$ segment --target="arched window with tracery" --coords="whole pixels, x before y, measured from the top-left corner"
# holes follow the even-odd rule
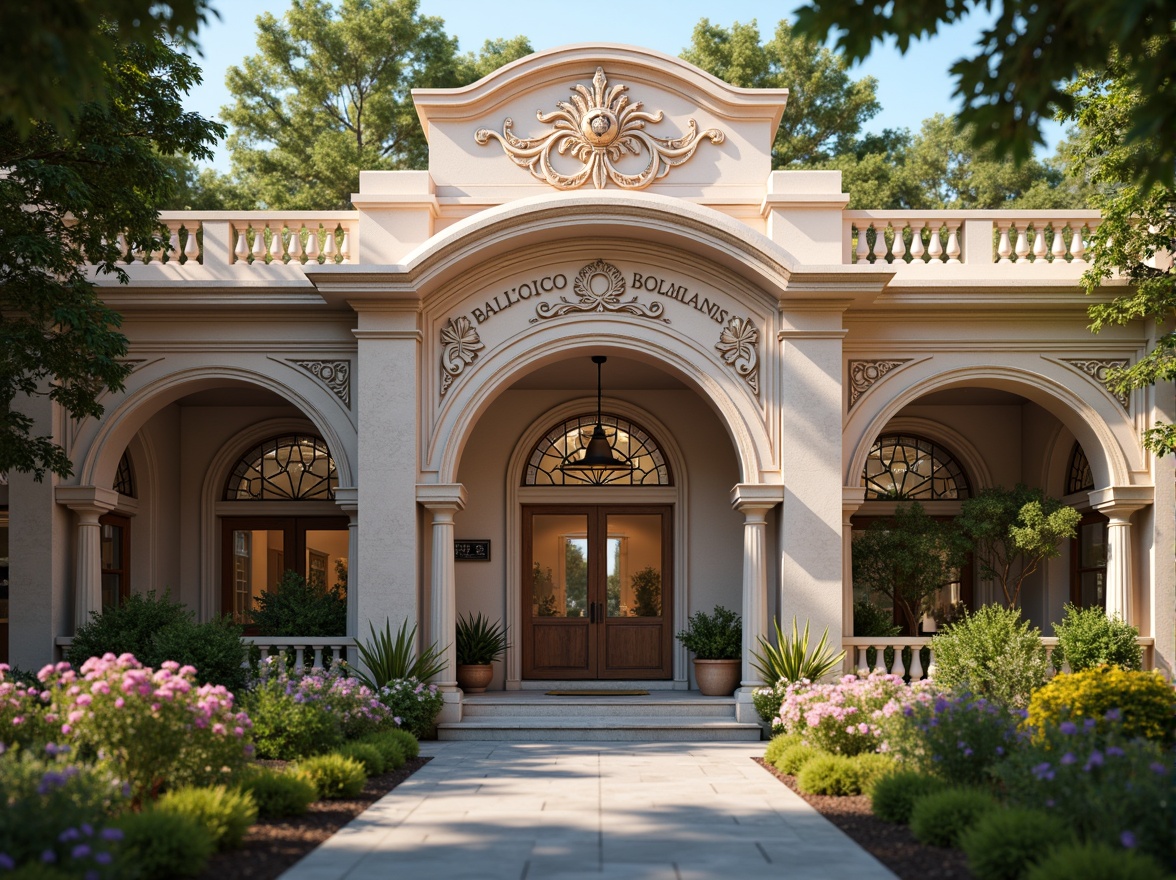
[[[121,495],[131,498],[137,497],[133,470],[129,455],[125,451],[118,464],[114,481],[113,489]]]
[[[241,457],[231,471],[226,484],[224,501],[308,501],[334,500],[338,480],[335,465],[325,442],[319,437],[303,434],[286,434],[267,439],[253,447]]]
[[[884,434],[876,440],[868,455],[862,477],[862,483],[866,488],[865,501],[891,501],[908,500],[931,501],[954,501],[970,498],[970,484],[964,472],[952,454],[933,441],[913,434]]]
[[[1093,475],[1089,461],[1081,445],[1076,442],[1071,452],[1068,468],[1065,494],[1069,495],[1074,493],[1093,490],[1095,487]]]
[[[581,456],[592,434],[597,418],[595,413],[587,413],[560,422],[545,433],[532,450],[527,460],[522,482],[522,486],[552,486],[619,485],[672,486],[673,482],[671,470],[658,443],[647,431],[628,419],[606,413],[602,415],[601,422],[610,445],[616,454],[632,462],[633,469],[609,471],[578,471],[561,469],[561,464]]]

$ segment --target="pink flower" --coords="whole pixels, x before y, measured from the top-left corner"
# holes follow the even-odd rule
[[[227,731],[224,725],[218,722],[213,724],[212,729],[213,733],[218,735],[222,735]]]
[[[65,724],[61,726],[61,730],[62,734],[67,735],[72,734],[72,728],[70,724]]]
[[[121,696],[115,699],[114,705],[116,709],[120,709],[124,707],[125,703],[125,699]]]

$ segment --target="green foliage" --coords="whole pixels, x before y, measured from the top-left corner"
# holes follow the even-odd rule
[[[916,634],[923,601],[956,580],[968,550],[967,544],[953,523],[940,522],[929,516],[918,502],[896,509],[893,517],[874,522],[853,540],[852,561],[854,587],[887,596],[902,615],[908,634]]]
[[[773,724],[774,719],[777,719],[785,688],[778,684],[772,686],[755,688],[752,695],[752,701],[760,720],[766,724]],[[773,726],[773,733],[780,732],[774,728],[779,727],[778,721]]]
[[[340,209],[349,207],[350,194],[358,191],[359,171],[426,167],[428,149],[410,94],[413,88],[446,88],[467,84],[491,69],[533,51],[524,37],[485,43],[480,56],[459,56],[456,40],[444,34],[442,19],[419,15],[417,0],[346,0],[336,5],[317,0],[294,0],[280,20],[267,12],[258,17],[257,53],[227,72],[226,82],[235,102],[222,110],[222,117],[234,128],[228,142],[236,178],[251,183],[258,207],[273,209]]]
[[[774,763],[777,769],[788,775],[796,775],[808,762],[825,753],[814,747],[800,743],[783,749]]]
[[[797,786],[803,793],[834,796],[857,795],[870,790],[877,780],[893,768],[893,759],[881,754],[864,754],[852,756],[818,753],[805,762],[796,773]]]
[[[772,38],[762,44],[757,23],[734,23],[729,30],[702,18],[694,28],[690,46],[681,53],[682,58],[733,85],[749,88],[789,88],[788,103],[772,147],[772,168],[804,168],[851,150],[863,125],[880,111],[874,78],[851,80],[845,60],[822,46],[821,41],[794,36],[787,21],[780,21]]]
[[[250,612],[252,622],[261,636],[331,637],[346,635],[347,603],[345,592],[338,586],[327,588],[325,584],[310,583],[295,571],[287,570],[273,591],[264,591],[257,598],[257,607]]]
[[[337,799],[355,797],[361,792],[366,781],[366,776],[363,764],[340,754],[324,754],[306,759],[298,764],[297,770],[307,776],[315,785],[320,799]]]
[[[317,797],[317,787],[307,776],[291,771],[284,772],[257,765],[240,781],[240,788],[250,794],[257,807],[258,815],[264,818],[278,818],[302,815]]]
[[[145,595],[133,594],[122,604],[92,615],[90,621],[78,629],[66,653],[66,660],[78,669],[89,658],[111,653],[117,656],[132,654],[144,665],[159,669],[166,660],[195,667],[198,680],[203,683],[221,684],[236,694],[244,691],[246,678],[245,662],[246,650],[241,641],[242,629],[227,617],[201,623],[195,623],[193,613],[181,603],[172,601],[168,593],[160,595],[152,591]]]
[[[1080,724],[1090,720],[1099,734],[1106,735],[1114,731],[1130,738],[1141,737],[1169,747],[1176,743],[1176,692],[1158,671],[1134,671],[1112,666],[1101,666],[1075,673],[1058,675],[1031,696],[1026,723],[1043,735],[1047,728],[1069,721]]]
[[[10,51],[5,58],[26,57],[51,47],[58,62],[34,73],[17,72],[22,88],[9,92],[13,69],[8,63],[0,77],[0,169],[0,300],[5,354],[0,375],[0,471],[31,472],[38,481],[48,472],[68,477],[74,465],[43,424],[35,437],[33,418],[12,404],[24,396],[47,396],[72,420],[101,417],[103,392],[120,389],[132,366],[124,361],[128,343],[119,331],[120,317],[105,305],[90,278],[93,270],[127,280],[118,241],[124,233],[133,250],[156,252],[167,248],[168,237],[159,224],[156,206],[170,195],[175,185],[170,169],[160,156],[181,153],[204,159],[224,127],[182,110],[181,97],[201,79],[195,63],[144,27],[141,41],[121,41],[112,28],[95,26],[84,35],[90,50],[75,60],[92,75],[85,79],[58,80],[51,70],[74,67],[57,37],[30,32],[23,19],[45,4],[6,4],[0,12],[0,44]],[[30,118],[18,110],[28,94],[59,97],[36,101],[46,112]],[[87,26],[104,4],[85,5]],[[73,21],[62,28],[62,38],[74,42]],[[120,6],[147,6],[125,0]]]
[[[420,750],[419,740],[409,729],[404,728],[381,731],[379,737],[393,740],[399,742],[405,758],[415,758],[419,756]]]
[[[385,761],[382,751],[374,745],[357,741],[346,743],[338,749],[337,753],[358,762],[363,765],[365,773],[368,777],[380,775],[385,771]]]
[[[950,625],[933,637],[931,647],[936,659],[935,682],[940,688],[962,690],[1012,708],[1027,707],[1031,693],[1045,683],[1048,661],[1038,630],[1022,619],[1019,608],[1006,609],[996,605],[987,605],[960,621]]]
[[[1018,163],[1029,160],[1036,144],[1042,143],[1041,126],[1055,111],[1069,117],[1081,106],[1067,85],[1086,70],[1103,70],[1110,56],[1118,57],[1124,88],[1139,96],[1120,122],[1120,139],[1137,148],[1154,143],[1154,153],[1141,155],[1132,179],[1172,183],[1176,161],[1176,110],[1166,98],[1166,85],[1176,79],[1170,6],[1162,0],[1126,0],[1111,7],[1094,0],[1068,2],[1062,15],[1050,4],[1031,5],[1007,0],[996,5],[994,16],[973,46],[974,54],[956,61],[951,69],[962,106],[956,115],[962,125],[973,126],[976,144],[990,146],[1001,160],[1010,156]],[[795,11],[798,33],[822,43],[836,31],[835,49],[851,64],[865,58],[874,43],[893,40],[904,53],[913,39],[936,33],[939,27],[959,21],[981,6],[917,1],[885,15],[862,15],[860,7],[827,0],[812,0]]]
[[[1000,583],[1007,608],[1016,606],[1025,580],[1038,570],[1042,561],[1060,556],[1060,542],[1075,537],[1081,516],[1076,510],[1053,498],[1046,497],[1042,491],[1019,484],[1010,491],[1001,487],[990,487],[963,501],[957,524],[974,545],[982,574]]]
[[[455,644],[457,663],[464,665],[469,664],[489,664],[499,659],[509,647],[506,629],[499,620],[492,622],[479,612],[476,616],[472,614],[464,615],[457,620]]]
[[[396,734],[407,733],[407,731],[391,730],[369,735],[356,742],[376,749],[384,764],[384,772],[389,772],[400,768],[405,762],[407,758],[405,742],[403,738]],[[416,739],[412,738],[414,747],[417,743]]]
[[[418,655],[415,650],[416,636],[416,624],[409,630],[407,620],[402,623],[395,637],[391,635],[390,622],[386,620],[383,630],[378,633],[369,621],[372,640],[356,644],[360,659],[371,675],[358,673],[358,677],[373,691],[378,691],[393,680],[415,678],[425,682],[445,669],[445,662],[436,643],[426,646]]]
[[[186,787],[167,792],[159,798],[154,807],[156,811],[186,816],[196,821],[206,830],[218,850],[234,849],[239,847],[248,828],[257,821],[258,808],[251,794],[221,785],[213,787]]]
[[[135,875],[142,880],[164,880],[168,878],[198,876],[215,850],[215,844],[211,835],[201,822],[190,816],[166,811],[146,810],[142,812],[128,812],[119,817],[115,825],[124,834],[119,853],[119,860],[134,869]]]
[[[689,617],[687,630],[677,633],[678,640],[699,659],[711,660],[732,659],[740,659],[742,655],[742,627],[740,618],[736,613],[721,606],[716,606],[711,614],[699,611]]]
[[[428,738],[433,734],[434,721],[443,706],[443,695],[435,685],[423,683],[416,678],[394,679],[378,692],[378,698],[389,710],[399,726],[417,739]]]
[[[902,627],[893,623],[893,614],[890,609],[881,607],[871,602],[868,597],[855,601],[853,608],[853,636],[858,637],[894,637],[902,634]]]
[[[883,775],[876,780],[870,793],[872,812],[885,821],[900,824],[909,824],[914,806],[921,799],[931,794],[947,790],[949,783],[945,780],[916,771],[906,770],[898,770]]]
[[[630,580],[634,598],[634,604],[632,610],[633,615],[637,617],[657,617],[661,615],[661,601],[662,589],[660,572],[651,567],[647,566],[634,574]]]
[[[886,754],[876,753],[861,753],[850,758],[857,776],[860,792],[869,795],[879,780],[889,775],[895,771],[896,763],[894,757]]]
[[[759,650],[753,651],[753,666],[765,682],[778,682],[782,680],[792,682],[803,680],[818,681],[838,668],[845,656],[844,650],[834,655],[828,639],[828,628],[826,627],[819,642],[810,649],[809,644],[809,624],[807,620],[803,633],[798,632],[796,617],[793,617],[791,638],[786,638],[780,628],[778,621],[773,621],[777,647],[763,637],[759,637]]]
[[[316,701],[296,701],[294,693],[287,693],[285,685],[266,680],[247,695],[244,706],[253,722],[253,737],[257,757],[266,759],[293,760],[331,750],[342,744],[343,736],[339,719]]]
[[[962,834],[971,828],[987,813],[1000,808],[993,796],[987,791],[970,788],[949,788],[942,791],[931,793],[915,801],[910,817],[910,827],[916,839],[923,843],[944,847],[957,847]]]
[[[1095,843],[1064,843],[1058,846],[1038,863],[1029,867],[1023,876],[1024,880],[1170,880],[1170,874],[1155,860],[1144,854],[1105,844]]]
[[[969,869],[978,880],[1019,880],[1030,866],[1040,861],[1055,847],[1067,841],[1071,832],[1058,818],[1038,810],[1018,808],[992,810],[979,818],[975,826],[962,833],[959,845],[966,855]]]
[[[772,737],[765,749],[764,758],[765,763],[775,765],[776,762],[786,750],[794,746],[803,744],[803,737],[799,734],[780,734]]]
[[[1069,663],[1071,672],[1078,672],[1104,664],[1111,664],[1135,671],[1142,668],[1142,650],[1138,642],[1139,630],[1116,615],[1109,618],[1100,606],[1083,609],[1067,603],[1062,621],[1053,626],[1059,642],[1051,657],[1055,668],[1060,669],[1063,663]]]

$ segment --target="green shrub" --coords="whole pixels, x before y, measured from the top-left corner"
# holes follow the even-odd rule
[[[250,794],[236,789],[229,789],[222,785],[213,787],[187,787],[167,792],[156,801],[155,810],[188,816],[201,824],[209,834],[218,850],[238,848],[247,830],[257,820],[258,808]]]
[[[932,639],[931,647],[936,659],[935,683],[940,688],[967,692],[1015,708],[1027,707],[1031,693],[1045,683],[1049,663],[1038,631],[1021,618],[1020,608],[1005,609],[997,605],[987,605],[956,623],[949,625]]]
[[[406,759],[410,759],[418,757],[420,752],[420,747],[419,740],[408,729],[393,729],[380,732],[379,736],[393,739],[399,743]]]
[[[798,734],[779,734],[772,738],[765,749],[764,758],[765,763],[770,764],[774,766],[776,762],[785,751],[793,746],[803,744],[803,737]]]
[[[6,880],[72,880],[76,876],[64,869],[41,863],[35,862],[22,865],[14,870],[3,875]]]
[[[370,777],[379,775],[385,772],[385,760],[380,749],[373,745],[357,741],[345,744],[337,750],[337,753],[357,761],[364,766],[365,774]]]
[[[782,751],[774,764],[779,771],[788,775],[797,775],[804,765],[814,758],[824,753],[813,747],[801,743],[787,748]]]
[[[688,618],[688,629],[678,632],[677,639],[699,659],[739,659],[742,655],[742,627],[740,618],[736,613],[722,606],[716,606],[711,614],[699,610]]]
[[[1031,867],[1024,876],[1024,880],[1165,880],[1170,876],[1159,863],[1143,854],[1102,844],[1083,844],[1069,843],[1057,847],[1039,863]]]
[[[169,878],[198,876],[204,869],[207,861],[214,851],[215,845],[211,835],[201,823],[192,817],[176,813],[151,810],[123,814],[115,824],[124,834],[116,860],[127,874],[141,880],[169,880]]]
[[[1109,618],[1101,607],[1080,608],[1067,603],[1063,620],[1053,626],[1059,642],[1051,657],[1055,668],[1061,669],[1064,662],[1069,664],[1071,672],[1078,672],[1105,664],[1115,665],[1132,670],[1140,670],[1142,666],[1142,649],[1137,640],[1139,635],[1138,629],[1116,616]]]
[[[962,834],[959,843],[967,858],[969,868],[978,880],[1019,880],[1030,866],[1042,860],[1052,848],[1067,841],[1071,834],[1070,829],[1056,817],[1038,810],[1010,808],[990,811],[981,817],[973,827]]]
[[[872,602],[866,597],[855,601],[853,608],[853,633],[855,637],[894,637],[900,635],[902,631],[902,627],[894,623],[893,611],[889,608],[880,607]]]
[[[356,797],[362,790],[367,778],[362,764],[340,754],[326,754],[309,758],[299,763],[296,770],[305,774],[314,784],[320,798],[327,799]]]
[[[265,767],[256,767],[239,783],[242,790],[249,792],[257,806],[259,816],[267,818],[280,818],[305,814],[310,803],[318,798],[317,786],[306,776],[294,771],[281,772]]]
[[[329,588],[324,584],[310,583],[296,572],[287,570],[273,590],[262,592],[256,601],[256,606],[251,612],[251,619],[260,636],[332,637],[346,635],[347,609],[346,595],[340,585]]]
[[[389,735],[397,731],[385,731],[369,735],[356,742],[375,748],[381,756],[384,766],[384,772],[389,772],[400,768],[407,761],[403,737]]]
[[[772,734],[779,734],[782,730],[782,726],[778,722],[779,711],[783,698],[784,688],[778,684],[774,686],[763,686],[753,690],[752,701],[758,716],[763,724],[772,724]]]
[[[319,701],[297,701],[295,692],[288,693],[285,685],[276,676],[265,680],[246,695],[245,708],[253,723],[253,736],[257,757],[267,759],[294,760],[332,750],[344,743],[340,720]]]
[[[915,801],[910,817],[910,826],[914,835],[920,842],[941,847],[956,847],[963,833],[975,825],[986,813],[999,808],[996,799],[987,791],[971,788],[949,788],[942,791],[931,793]]]
[[[802,792],[811,794],[837,796],[861,794],[858,774],[851,758],[845,755],[819,754],[804,763],[796,775],[797,786]]]
[[[858,777],[858,786],[862,794],[870,794],[879,779],[893,772],[895,768],[895,759],[889,755],[877,753],[863,753],[850,758]]]
[[[407,731],[418,739],[427,738],[433,734],[435,718],[443,706],[443,695],[435,684],[426,684],[415,678],[394,679],[379,690],[377,697],[389,711],[401,729]]]
[[[1026,723],[1040,732],[1068,720],[1079,723],[1092,718],[1099,733],[1105,733],[1114,728],[1127,738],[1141,737],[1169,746],[1176,742],[1176,693],[1159,672],[1132,671],[1106,665],[1068,674],[1060,674],[1035,693],[1030,701]]]
[[[171,601],[166,593],[161,597],[150,591],[147,595],[132,594],[122,605],[93,614],[90,621],[78,629],[66,654],[66,660],[77,669],[89,658],[111,653],[117,656],[129,653],[145,666],[157,669],[166,661],[174,661],[183,666],[194,666],[198,682],[223,685],[233,693],[244,691],[247,651],[241,641],[242,629],[228,617],[197,624],[192,612],[180,603]]]
[[[915,802],[928,795],[946,790],[949,784],[944,780],[920,772],[908,770],[898,770],[882,776],[876,780],[870,793],[872,811],[879,819],[898,824],[909,824]]]

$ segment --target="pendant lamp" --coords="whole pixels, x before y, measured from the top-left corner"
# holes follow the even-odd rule
[[[571,472],[578,479],[596,483],[608,482],[617,473],[632,471],[634,466],[629,458],[618,455],[609,443],[602,423],[601,406],[602,393],[601,374],[601,365],[608,359],[603,356],[593,356],[592,360],[597,366],[597,409],[596,422],[589,440],[583,451],[582,457],[576,458],[580,453],[580,448],[571,452],[561,461],[560,469],[566,472]]]

